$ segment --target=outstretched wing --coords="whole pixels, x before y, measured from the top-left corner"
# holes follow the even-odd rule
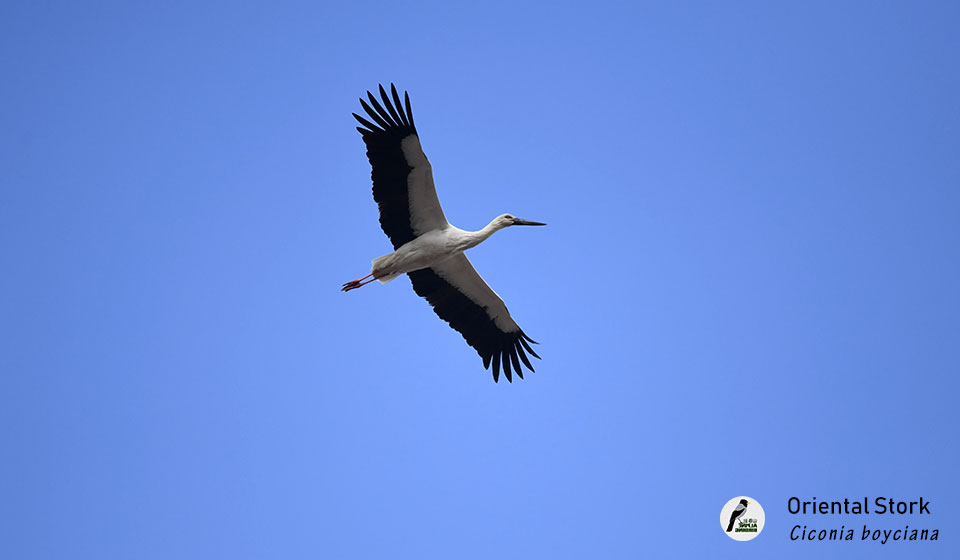
[[[510,315],[502,299],[490,288],[476,271],[465,255],[461,253],[435,266],[408,273],[416,293],[427,300],[433,307],[436,314],[461,334],[468,344],[474,348],[482,358],[484,367],[488,368],[492,362],[494,382],[498,381],[501,363],[508,382],[512,382],[511,364],[519,379],[524,377],[521,362],[531,371],[535,371],[524,351],[540,359],[529,343],[537,343],[524,333]]]
[[[392,102],[381,84],[379,90],[383,105],[368,91],[369,104],[361,98],[360,103],[372,122],[354,113],[353,115],[364,127],[357,127],[367,147],[367,155],[372,167],[373,195],[379,207],[381,227],[396,248],[429,231],[447,226],[447,222],[437,197],[434,185],[431,166],[422,150],[413,119],[410,101],[405,91],[402,105],[396,87],[391,83]]]

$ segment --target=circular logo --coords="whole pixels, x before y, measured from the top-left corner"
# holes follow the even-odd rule
[[[748,541],[756,537],[763,530],[765,519],[764,509],[754,499],[746,496],[739,496],[728,501],[722,508],[720,517],[721,527],[730,538],[739,541]]]

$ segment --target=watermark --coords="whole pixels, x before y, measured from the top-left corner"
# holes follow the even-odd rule
[[[739,541],[747,541],[756,538],[763,530],[765,519],[764,510],[755,499],[745,496],[740,496],[731,499],[722,508],[720,517],[721,527],[730,538]]]

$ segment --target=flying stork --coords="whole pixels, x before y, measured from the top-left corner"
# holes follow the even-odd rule
[[[373,260],[370,275],[345,283],[341,289],[346,292],[361,287],[375,280],[386,283],[406,272],[415,292],[429,302],[438,316],[460,333],[482,358],[484,369],[492,367],[494,381],[498,382],[501,364],[507,380],[512,382],[511,368],[522,379],[521,361],[530,371],[534,370],[525,352],[539,358],[529,343],[535,343],[514,321],[501,298],[488,286],[464,255],[464,251],[481,243],[498,230],[515,225],[540,226],[547,224],[519,219],[509,214],[500,215],[479,231],[466,231],[449,224],[437,198],[430,163],[423,152],[414,123],[409,97],[405,91],[402,105],[396,87],[391,83],[392,102],[381,84],[379,90],[383,105],[368,91],[369,105],[361,97],[360,104],[373,122],[353,113],[363,127],[357,127],[367,148],[367,155],[372,167],[373,195],[379,207],[381,227],[393,244],[394,252]]]

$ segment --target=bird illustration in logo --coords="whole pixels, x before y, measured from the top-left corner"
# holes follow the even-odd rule
[[[725,532],[730,532],[733,528],[735,523],[745,512],[749,503],[746,499],[741,499],[739,503],[736,507],[731,514],[730,520],[728,525]]]

